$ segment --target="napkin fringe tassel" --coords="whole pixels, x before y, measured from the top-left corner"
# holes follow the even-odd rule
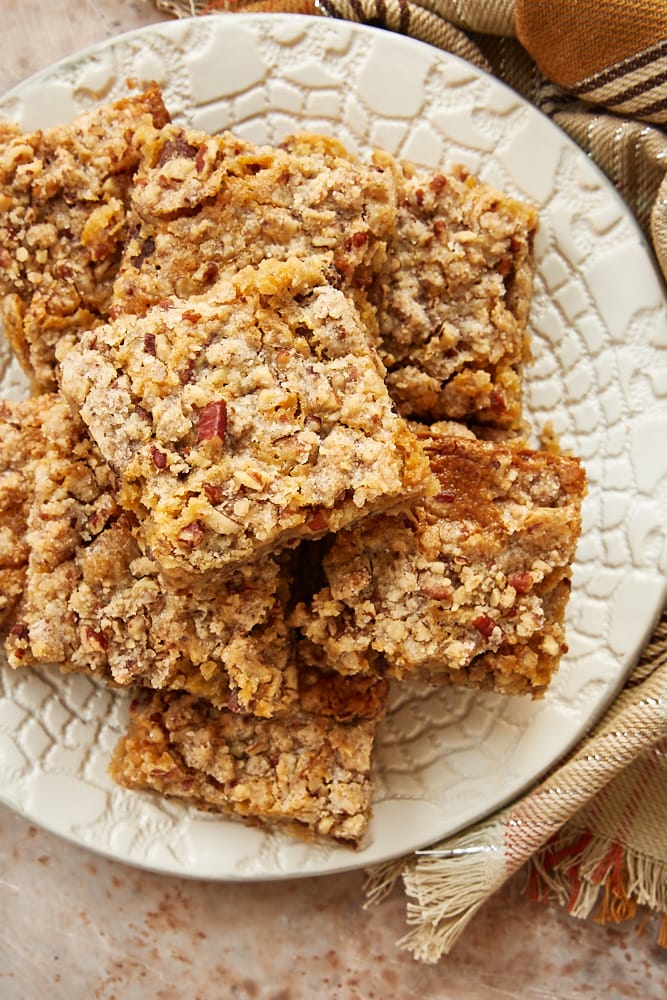
[[[408,860],[404,859],[377,866],[368,873],[366,885],[367,905],[379,902],[390,893],[398,879],[402,877],[408,899],[406,922],[414,928],[397,942],[398,946],[412,953],[415,959],[432,964],[450,951],[465,928],[488,898],[505,883],[508,877],[507,858],[500,846],[503,842],[503,824],[492,823],[482,830],[477,828],[466,834],[459,834]]]
[[[638,918],[638,907],[645,907],[662,915],[656,943],[667,949],[667,867],[662,861],[626,848],[620,842],[578,831],[565,833],[552,839],[530,859],[526,866],[525,893],[530,899],[546,902],[554,899],[566,908],[572,916],[583,919],[591,916],[599,924],[620,923]]]
[[[432,964],[451,951],[461,934],[480,908],[508,879],[507,857],[499,845],[498,831],[493,824],[482,833],[479,828],[441,843],[429,853],[376,866],[366,874],[366,906],[377,904],[387,897],[402,876],[408,898],[407,922],[413,928],[396,943],[413,954],[415,959]],[[642,934],[653,912],[661,915],[656,944],[667,949],[667,865],[655,858],[630,850],[617,841],[579,830],[564,830],[550,840],[531,857],[524,867],[523,893],[530,899],[543,902],[558,901],[574,918],[590,918],[601,924],[639,920],[637,931]],[[640,921],[640,906],[649,910]]]

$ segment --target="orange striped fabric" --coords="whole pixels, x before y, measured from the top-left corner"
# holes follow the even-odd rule
[[[516,28],[519,39],[533,57],[544,76],[589,102],[602,105],[615,113],[661,124],[667,123],[667,3],[663,0],[599,0],[593,3],[582,3],[576,0],[516,0]]]

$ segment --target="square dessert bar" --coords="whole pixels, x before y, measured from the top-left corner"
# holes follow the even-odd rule
[[[144,93],[102,107],[82,115],[69,124],[25,134],[13,124],[0,125],[0,296],[0,318],[18,359],[38,389],[54,389],[55,347],[61,338],[74,337],[108,317],[112,288],[126,234],[126,216],[131,178],[139,160],[137,133],[143,123],[159,128],[169,120],[157,87],[153,86]]]
[[[189,690],[220,704],[268,715],[290,704],[295,695],[294,637],[285,621],[286,577],[276,561],[268,557],[260,564],[241,568],[222,581],[199,581],[197,587],[166,585],[154,560],[139,547],[137,522],[117,505],[111,471],[61,397],[40,400],[46,445],[43,457],[35,460],[34,497],[28,517],[27,541],[30,551],[23,598],[15,614],[15,622],[5,643],[11,667],[54,664],[64,672],[84,672],[113,685],[141,684],[158,689],[165,687]]]
[[[44,454],[45,445],[41,429],[41,413],[45,404],[40,398],[20,402],[0,400],[0,630],[10,629],[14,609],[23,592],[29,549],[26,538],[27,518],[32,499],[34,470],[34,464]]]
[[[140,693],[131,704],[129,729],[116,748],[110,770],[116,782],[131,789],[153,791],[191,803],[199,809],[231,815],[252,825],[283,828],[306,837],[320,837],[357,847],[369,821],[372,789],[370,775],[376,726],[386,709],[386,683],[376,679],[363,688],[356,678],[339,678],[331,683],[314,672],[306,672],[301,682],[299,702],[281,716],[265,719],[218,709],[206,701],[175,692]],[[337,692],[334,706],[331,700],[331,690]]]
[[[388,370],[387,385],[402,414],[428,421],[452,419],[512,429],[521,423],[522,367],[528,352],[527,321],[532,293],[533,267],[532,244],[538,221],[535,211],[457,168],[450,173],[418,169],[379,153],[375,159],[395,174],[398,202],[395,238],[390,246],[384,296],[379,310],[380,354]]]
[[[278,146],[257,146],[228,132],[213,136],[171,125],[161,130],[144,129],[142,162],[133,186],[130,234],[114,290],[114,316],[124,312],[143,314],[147,308],[174,294],[182,298],[202,293],[224,275],[267,259],[308,258],[317,253],[325,263],[327,282],[356,293],[360,303],[367,306],[367,292],[386,260],[386,244],[393,234],[396,210],[393,173],[350,157],[340,143],[322,136],[293,138]],[[366,320],[373,326],[375,314],[367,308]]]
[[[86,335],[65,357],[62,368],[62,388],[80,412],[99,448],[121,478],[120,503],[137,514],[152,554],[167,572],[205,572],[231,568],[301,539],[336,531],[372,511],[401,505],[435,488],[429,464],[415,435],[395,412],[383,381],[383,368],[349,297],[324,282],[321,261],[291,259],[247,267],[198,298],[167,300],[141,317],[123,315]]]
[[[424,429],[426,449],[439,484],[439,494],[416,505],[412,512],[371,517],[336,536],[322,562],[327,582],[309,602],[300,602],[291,619],[338,670],[349,673],[382,669],[398,679],[413,677],[435,684],[452,683],[510,693],[542,694],[566,649],[563,618],[570,588],[571,566],[581,526],[581,504],[585,491],[585,477],[580,460],[462,436],[435,436]]]

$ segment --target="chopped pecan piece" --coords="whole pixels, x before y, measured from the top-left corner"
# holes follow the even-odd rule
[[[508,578],[508,583],[515,589],[517,593],[522,594],[526,593],[531,589],[532,583],[532,574],[528,571],[516,571],[518,572],[511,573]]]
[[[167,455],[155,446],[151,446],[151,455],[153,463],[157,468],[164,469],[167,464]]]
[[[207,404],[201,412],[199,418],[197,439],[198,443],[217,437],[224,440],[227,423],[227,403],[223,400],[218,400]]]
[[[199,152],[198,148],[192,145],[180,138],[174,138],[166,141],[162,148],[159,160],[160,167],[172,159],[181,158],[196,159]]]
[[[486,638],[489,638],[497,624],[489,615],[483,614],[474,619],[472,623],[475,628]]]

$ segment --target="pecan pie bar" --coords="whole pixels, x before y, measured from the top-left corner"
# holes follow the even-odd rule
[[[131,789],[153,791],[183,800],[203,810],[231,815],[252,825],[279,827],[306,837],[316,836],[357,847],[368,825],[372,790],[370,777],[375,730],[386,708],[386,684],[380,680],[360,688],[356,678],[340,678],[332,685],[312,672],[300,684],[300,701],[292,710],[270,720],[217,709],[205,700],[174,692],[140,693],[131,704],[129,729],[118,745],[111,764],[111,775],[120,784]],[[332,708],[330,691],[337,690],[337,702]]]
[[[585,489],[584,471],[577,459],[458,436],[437,436],[425,430],[426,449],[439,483],[439,493],[405,514],[373,516],[337,535],[322,562],[327,582],[309,602],[299,603],[291,619],[339,670],[350,673],[382,668],[397,679],[413,677],[436,684],[452,683],[510,693],[542,694],[566,649],[563,618],[570,587],[571,566],[581,526],[581,504]]]
[[[11,626],[13,610],[23,591],[29,552],[26,536],[27,518],[32,498],[34,469],[35,462],[44,454],[45,446],[41,428],[41,413],[45,402],[38,398],[20,402],[0,400],[0,630]]]
[[[308,258],[316,253],[326,264],[326,280],[335,286],[356,291],[361,305],[366,301],[365,293],[386,261],[386,243],[393,233],[396,210],[394,179],[390,171],[354,160],[337,141],[319,136],[308,142],[287,142],[282,146],[257,146],[230,133],[212,136],[171,125],[162,130],[144,130],[143,159],[133,187],[130,235],[114,290],[114,312],[144,313],[147,308],[174,294],[182,298],[205,292],[219,277],[266,259]],[[375,316],[367,309],[365,318],[372,324]]]
[[[435,483],[417,438],[395,412],[383,380],[384,371],[350,298],[324,282],[318,259],[264,262],[256,269],[247,267],[199,298],[169,299],[140,317],[124,315],[85,336],[62,362],[62,388],[80,411],[100,449],[121,478],[121,505],[136,512],[153,555],[167,572],[205,572],[231,568],[297,540],[336,531],[371,511],[400,505],[432,489]]]
[[[377,314],[368,322],[370,338],[379,340],[382,358],[389,370],[387,384],[402,413],[425,420],[464,419],[476,425],[506,431],[520,430],[523,364],[529,353],[527,326],[534,270],[533,245],[538,220],[534,208],[506,196],[458,166],[445,175],[439,170],[423,170],[378,150],[371,161],[384,175],[383,181],[395,200],[395,218],[385,215],[382,235],[388,248],[380,276],[369,279],[369,268],[365,269],[367,295]],[[305,133],[288,137],[281,146],[300,156],[326,151],[329,140],[316,134]],[[359,160],[338,144],[335,154],[362,168]]]
[[[137,133],[142,125],[160,128],[169,119],[157,87],[153,86],[144,93],[86,113],[69,124],[25,134],[11,124],[0,126],[0,296],[0,318],[18,359],[38,389],[55,388],[55,348],[61,338],[74,337],[108,317],[112,288],[126,234],[126,216],[131,178],[139,160]]]
[[[158,689],[165,687],[189,690],[219,703],[267,715],[288,705],[295,695],[294,636],[285,622],[286,579],[279,564],[269,557],[260,564],[241,568],[222,581],[199,581],[198,587],[166,585],[154,560],[139,547],[135,519],[120,509],[114,496],[114,480],[106,464],[62,398],[53,396],[48,407],[42,399],[45,456],[35,462],[35,494],[28,518],[27,540],[30,552],[24,595],[6,644],[10,666],[55,664],[64,672],[85,672],[115,685],[141,684]]]
[[[390,246],[384,297],[379,310],[380,352],[388,371],[387,384],[401,412],[424,420],[455,419],[501,427],[516,427],[521,419],[522,367],[528,348],[526,328],[532,292],[533,266],[532,243],[538,220],[533,209],[506,196],[458,168],[447,174],[419,169],[379,153],[376,158],[395,173],[398,202],[395,242]]]

